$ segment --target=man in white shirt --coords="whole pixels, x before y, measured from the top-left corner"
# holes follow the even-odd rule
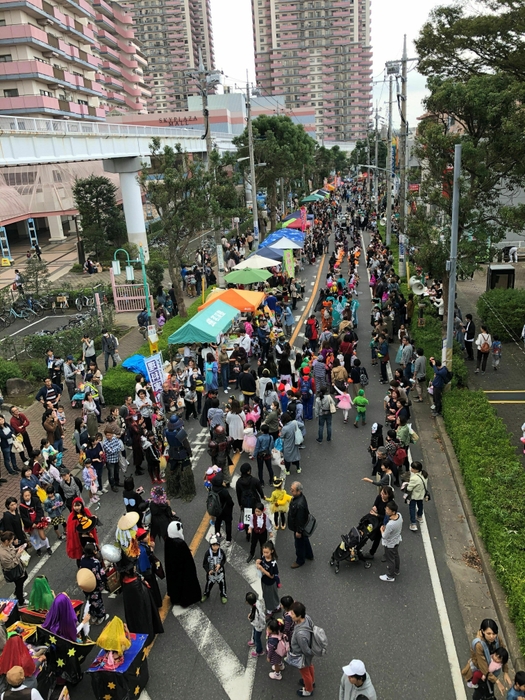
[[[43,700],[43,698],[39,691],[35,688],[29,688],[24,684],[25,676],[23,668],[19,666],[14,666],[6,673],[6,679],[10,688],[1,694],[0,700],[21,700],[26,697],[30,700]]]
[[[246,352],[247,356],[251,356],[251,340],[249,336],[243,331],[240,332],[239,340],[239,344]]]

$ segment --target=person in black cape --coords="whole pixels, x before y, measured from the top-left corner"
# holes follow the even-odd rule
[[[117,568],[121,575],[122,592],[126,624],[130,632],[148,635],[147,645],[151,644],[156,634],[164,632],[158,609],[155,604],[150,588],[139,574],[135,571],[135,561],[122,552],[122,558],[117,564]]]
[[[198,578],[194,558],[185,540],[181,521],[174,521],[169,524],[167,532],[168,536],[165,541],[165,568],[167,588],[167,593],[173,605],[178,605],[182,607],[187,607],[200,601],[202,593]]]

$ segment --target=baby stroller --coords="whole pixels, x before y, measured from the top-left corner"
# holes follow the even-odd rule
[[[369,514],[362,517],[357,527],[352,528],[348,534],[342,534],[340,543],[333,553],[330,562],[330,566],[335,566],[335,573],[339,573],[340,562],[346,560],[353,562],[359,560],[364,561],[364,568],[368,569],[372,565],[371,561],[365,561],[362,550],[365,545],[373,536],[380,525],[379,517]]]

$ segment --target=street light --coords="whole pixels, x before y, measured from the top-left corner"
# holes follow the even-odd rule
[[[147,278],[143,248],[141,243],[139,246],[139,259],[131,260],[128,251],[120,248],[115,251],[112,266],[114,275],[118,275],[121,273],[120,262],[117,258],[117,254],[120,252],[124,252],[126,256],[126,280],[132,282],[134,281],[134,268],[132,267],[132,263],[140,263],[141,265],[146,307],[148,315],[151,321],[152,308],[150,304],[149,285]]]

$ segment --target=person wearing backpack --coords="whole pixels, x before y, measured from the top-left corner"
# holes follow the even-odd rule
[[[274,439],[269,433],[269,429],[268,425],[264,424],[261,427],[261,431],[257,436],[253,457],[257,459],[258,472],[260,487],[264,486],[263,468],[265,464],[269,475],[269,483],[271,484],[274,478],[274,474],[272,464],[272,450],[274,447]]]
[[[256,503],[265,499],[263,489],[259,480],[252,476],[251,471],[251,466],[249,462],[244,462],[240,468],[240,476],[236,484],[236,494],[239,507],[241,512],[242,517],[244,513],[244,509],[249,509],[253,512],[254,507]],[[250,542],[250,535],[247,527],[245,527],[246,540]]]
[[[319,326],[318,322],[315,317],[315,314],[311,314],[306,324],[305,334],[305,338],[308,340],[310,348],[314,353],[317,351],[319,336]]]
[[[312,648],[314,627],[313,622],[310,617],[306,614],[306,609],[303,603],[296,601],[292,605],[290,613],[294,623],[294,629],[291,640],[290,647],[290,652],[286,660],[292,665],[299,668],[303,685],[301,689],[296,692],[299,697],[307,697],[313,694],[315,682],[315,673],[313,663],[314,652]],[[293,659],[296,663],[291,664]]]
[[[290,645],[284,633],[284,623],[280,620],[269,618],[266,629],[267,651],[267,660],[272,666],[272,672],[269,673],[269,677],[274,680],[282,680],[282,673],[285,669],[284,659],[289,651]]]
[[[418,461],[413,461],[410,466],[410,480],[406,484],[406,500],[409,504],[410,524],[409,530],[414,531],[418,531],[417,522],[424,522],[423,521],[424,501],[430,499],[428,492],[428,474],[423,468],[422,464]],[[416,520],[416,506],[417,508],[417,521]]]
[[[444,387],[450,380],[450,375],[447,367],[442,365],[441,360],[432,357],[428,359],[434,371],[434,377],[432,381],[434,408],[432,414],[433,418],[441,415],[442,409],[442,398]]]
[[[365,389],[369,382],[369,378],[365,367],[361,365],[361,361],[356,357],[350,371],[350,376],[352,387],[352,392],[354,397],[358,396],[358,392],[361,388]]]
[[[492,339],[490,334],[489,334],[485,325],[481,324],[480,329],[481,331],[478,336],[476,341],[477,351],[477,365],[475,373],[479,373],[481,367],[481,373],[485,374],[487,362],[492,346]]]
[[[302,375],[299,379],[298,386],[301,398],[301,402],[303,406],[303,412],[304,420],[313,420],[314,390],[315,387],[313,378],[310,376],[311,368],[307,366],[302,369]]]
[[[316,442],[323,443],[324,426],[326,423],[327,429],[327,442],[330,442],[332,437],[332,412],[335,412],[336,406],[326,387],[322,387],[318,393],[315,402],[315,415],[318,419],[318,437],[316,438]]]
[[[107,331],[107,329],[102,329],[102,351],[104,354],[105,369],[107,372],[109,365],[109,358],[111,358],[113,362],[113,367],[117,366],[115,355],[118,345],[118,341],[116,337],[112,334]]]
[[[220,536],[221,526],[223,522],[225,523],[226,537],[225,546],[231,546],[232,540],[232,523],[234,503],[232,498],[226,486],[223,474],[219,473],[211,480],[212,488],[208,496],[207,505],[208,513],[215,518],[215,533]],[[210,506],[213,501],[213,507]]]

